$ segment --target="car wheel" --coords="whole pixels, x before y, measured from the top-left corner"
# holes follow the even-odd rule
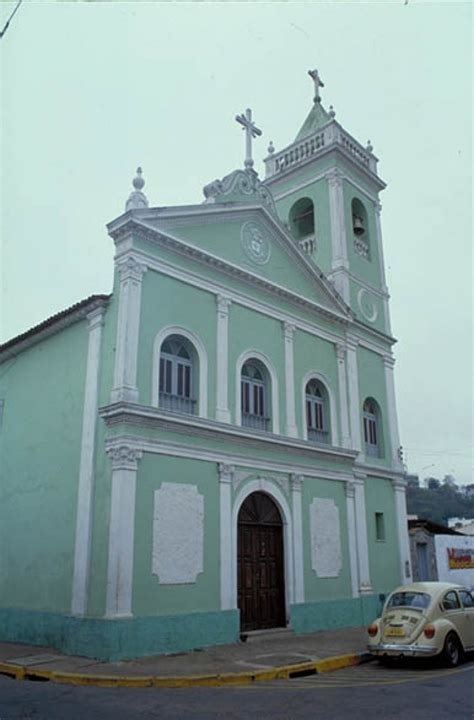
[[[451,632],[446,637],[442,653],[441,655],[444,663],[450,667],[456,667],[460,662],[462,654],[462,648],[458,638],[455,634]]]

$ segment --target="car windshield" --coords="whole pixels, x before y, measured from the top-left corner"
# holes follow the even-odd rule
[[[397,592],[391,595],[387,604],[387,608],[404,607],[408,607],[424,609],[429,606],[431,599],[430,595],[426,593],[405,591],[407,592]]]

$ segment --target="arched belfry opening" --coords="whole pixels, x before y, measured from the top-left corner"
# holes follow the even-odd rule
[[[284,554],[283,549],[283,523],[280,511],[270,496],[263,492],[254,492],[245,499],[238,514],[238,536],[237,559],[238,583],[238,606],[240,610],[241,630],[246,631],[265,629],[285,626]]]
[[[298,243],[303,251],[308,254],[312,254],[315,248],[315,224],[314,205],[312,200],[307,197],[302,197],[290,208],[288,223],[291,234]]]

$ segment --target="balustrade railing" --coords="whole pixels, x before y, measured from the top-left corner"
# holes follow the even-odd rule
[[[252,414],[248,413],[242,413],[242,426],[251,428],[259,430],[268,431],[270,418],[262,416]]]
[[[196,410],[196,400],[166,393],[160,391],[159,398],[159,406],[164,409],[176,412],[188,414],[195,414]]]
[[[329,443],[329,435],[328,431],[324,431],[308,428],[308,440],[312,442],[324,443],[327,444]]]
[[[330,122],[323,129],[280,152],[268,156],[265,160],[267,178],[282,173],[319,154],[330,146],[338,144],[359,163],[373,172],[377,173],[377,159],[372,153],[366,150],[350,136],[335,122]]]

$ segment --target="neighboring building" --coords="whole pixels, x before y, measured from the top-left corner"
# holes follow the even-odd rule
[[[409,517],[408,521],[413,581],[435,581],[456,582],[474,588],[474,538],[464,537],[461,531],[423,519]]]
[[[0,396],[4,401],[0,495],[0,626],[2,639],[52,645],[70,653],[103,658],[122,658],[236,641],[242,631],[289,626],[300,633],[323,628],[364,624],[378,611],[379,595],[410,579],[404,470],[400,460],[393,374],[394,365],[381,237],[379,193],[384,187],[371,146],[363,147],[320,104],[318,72],[312,71],[316,92],[313,106],[295,141],[278,153],[270,145],[264,183],[255,174],[250,150],[252,136],[258,134],[249,112],[239,118],[247,133],[246,167],[204,187],[205,203],[188,206],[149,208],[140,169],[124,213],[107,226],[116,248],[113,295],[90,297],[0,347],[3,369]]]
[[[456,530],[461,533],[470,535],[474,534],[474,518],[464,518],[454,517],[452,518],[448,518],[448,526],[451,528]]]

